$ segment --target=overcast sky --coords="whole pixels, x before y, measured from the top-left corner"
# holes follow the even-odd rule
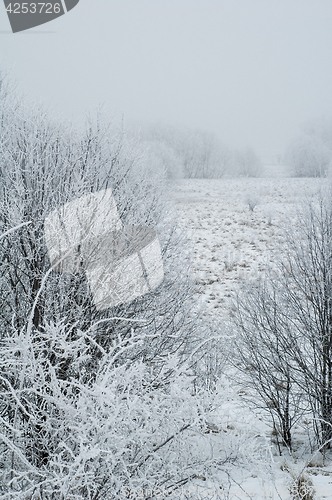
[[[123,115],[126,123],[133,121],[173,123],[216,132],[226,145],[240,147],[250,145],[260,152],[283,152],[287,143],[298,131],[302,123],[314,117],[332,116],[332,0],[80,0],[79,4],[67,14],[49,23],[26,32],[12,34],[2,0],[0,7],[0,63],[18,83],[18,88],[32,100],[41,101],[57,115],[81,121],[87,111],[93,111],[100,103],[117,120]]]

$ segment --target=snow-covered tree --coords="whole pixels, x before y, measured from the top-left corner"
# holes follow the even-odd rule
[[[258,177],[261,175],[263,167],[260,159],[253,149],[249,147],[241,149],[234,152],[233,159],[233,170],[230,174],[234,176],[245,177]]]
[[[154,143],[156,152],[160,151],[161,158],[165,157],[162,149],[166,147],[169,152],[172,151],[172,177],[175,177],[175,172],[178,172],[177,177],[182,176],[186,178],[217,178],[221,177],[231,169],[231,151],[220,142],[215,134],[201,130],[197,130],[178,126],[169,126],[158,124],[150,126],[141,127],[140,134],[142,141],[148,141],[151,148],[151,143]]]
[[[103,371],[109,383],[121,386],[122,373],[110,375],[112,370],[143,366],[144,376],[139,383],[147,389],[166,386],[173,371],[165,368],[170,355],[176,355],[180,365],[197,340],[198,331],[190,312],[192,287],[185,261],[180,258],[186,253],[163,200],[159,177],[147,165],[147,159],[136,145],[129,142],[122,131],[116,132],[98,118],[88,122],[84,132],[78,133],[68,127],[55,123],[41,110],[31,110],[8,96],[1,96],[0,101],[0,260],[0,382],[1,398],[0,409],[1,449],[6,464],[0,487],[11,497],[13,490],[19,498],[30,498],[20,494],[27,489],[31,492],[38,482],[42,483],[52,470],[55,474],[47,489],[51,492],[52,484],[66,488],[64,476],[72,469],[75,477],[87,470],[91,456],[84,455],[86,461],[79,472],[67,464],[76,456],[79,446],[85,446],[85,435],[75,433],[76,418],[83,419],[83,399],[88,413],[97,397]],[[52,268],[45,238],[45,220],[63,205],[85,196],[111,188],[122,224],[155,228],[160,240],[165,278],[158,287],[130,302],[101,310],[96,308],[84,269],[62,273]],[[76,498],[99,498],[82,486]],[[100,418],[104,406],[102,402],[99,410],[95,408],[95,423]],[[54,498],[75,498],[71,494],[65,497],[58,493]],[[84,394],[92,398],[88,404]],[[106,420],[115,417],[107,413]],[[133,392],[133,399],[141,396]],[[105,447],[105,456],[111,452]],[[132,341],[133,331],[137,342]],[[172,429],[178,432],[177,424]],[[107,399],[113,390],[109,389]]]
[[[332,120],[320,119],[309,123],[303,130],[302,134],[291,142],[286,151],[285,160],[289,166],[291,175],[298,177],[322,177],[326,175],[331,167],[332,157]]]

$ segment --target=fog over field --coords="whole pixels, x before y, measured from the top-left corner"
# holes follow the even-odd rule
[[[145,0],[98,0],[97,4],[81,0],[71,12],[43,26],[12,36],[8,35],[9,23],[3,10],[0,16],[0,64],[11,71],[21,91],[34,101],[41,101],[58,115],[80,124],[86,114],[102,104],[117,123],[156,122],[177,124],[213,132],[226,144],[238,148],[251,146],[266,162],[281,154],[302,125],[313,118],[332,115],[330,92],[332,85],[331,52],[332,36],[331,32],[332,6],[329,0],[276,0],[268,2],[264,0],[171,0],[165,1]]]

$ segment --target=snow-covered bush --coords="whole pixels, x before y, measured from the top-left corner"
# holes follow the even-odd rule
[[[259,197],[253,193],[248,192],[245,197],[245,201],[251,213],[253,213],[254,209],[259,203]]]
[[[163,200],[160,178],[147,168],[147,161],[135,144],[128,141],[122,132],[116,132],[99,119],[88,123],[84,132],[78,133],[53,122],[41,110],[33,111],[22,106],[14,114],[12,105],[4,105],[2,109],[3,116],[0,125],[1,148],[0,153],[0,231],[4,232],[22,223],[18,230],[7,235],[0,243],[0,336],[6,333],[13,323],[18,330],[22,328],[50,263],[44,237],[44,219],[54,210],[64,204],[89,193],[111,188],[116,202],[122,224],[151,226],[156,228],[161,243],[165,276],[163,283],[154,291],[126,305],[120,305],[104,312],[98,312],[94,306],[84,273],[68,275],[51,272],[40,295],[34,311],[33,325],[37,329],[45,320],[58,322],[65,316],[68,321],[82,327],[101,318],[112,316],[119,317],[143,318],[148,321],[142,329],[146,335],[154,335],[138,354],[135,350],[135,356],[160,362],[169,350],[186,352],[190,338],[194,340],[193,323],[188,314],[188,302],[192,289],[186,264],[180,262],[184,247],[169,216],[169,211]],[[97,335],[101,343],[107,344],[115,332],[125,336],[130,333],[130,325],[115,319],[107,324],[101,323]]]
[[[203,454],[207,458],[206,451],[198,449],[194,439],[187,438],[204,427],[204,415],[190,389],[190,377],[177,369],[177,360],[172,358],[157,374],[143,361],[119,363],[119,359],[126,357],[126,353],[146,339],[136,334],[134,325],[130,338],[122,339],[120,335],[107,351],[95,341],[94,325],[84,332],[62,324],[46,324],[37,332],[28,326],[23,332],[12,331],[0,344],[1,447],[2,465],[0,476],[1,498],[100,499],[117,498],[121,491],[142,488],[156,489],[173,487],[179,482],[187,482],[201,471]],[[92,375],[89,368],[95,347],[100,351],[100,362],[96,372]],[[165,377],[170,370],[177,373],[170,383],[165,384]],[[70,372],[63,378],[63,366],[70,363]]]
[[[11,500],[41,499],[46,500],[111,500],[121,498],[138,498],[144,491],[146,497],[177,496],[191,486],[192,490],[206,481],[210,488],[227,482],[234,466],[238,465],[251,473],[259,455],[268,460],[269,452],[268,447],[248,421],[247,415],[235,423],[226,395],[227,388],[218,387],[214,394],[207,391],[193,391],[191,371],[188,365],[179,366],[177,356],[170,355],[162,368],[157,372],[141,359],[131,363],[128,353],[146,340],[137,330],[133,322],[130,337],[124,339],[119,335],[107,349],[97,343],[94,335],[98,325],[92,325],[84,331],[62,322],[46,324],[37,331],[32,326],[33,311],[21,333],[15,330],[0,341],[0,407],[1,411],[0,432],[1,465],[0,472],[0,486],[1,498]],[[100,352],[98,369],[92,375],[90,368],[95,348]],[[63,367],[68,362],[71,370],[63,377]],[[225,407],[219,408],[224,399]]]
[[[11,97],[0,95],[0,233],[0,425],[1,433],[0,446],[3,463],[0,488],[3,498],[46,498],[43,489],[53,498],[98,498],[97,485],[102,499],[110,481],[120,478],[118,484],[125,485],[123,478],[150,477],[156,473],[141,472],[152,467],[145,450],[158,456],[153,444],[159,445],[186,424],[181,415],[191,415],[189,409],[176,411],[176,397],[170,396],[172,369],[167,368],[169,356],[176,354],[179,366],[199,339],[200,333],[190,312],[192,287],[187,265],[183,259],[185,248],[163,200],[160,175],[147,166],[147,157],[121,132],[116,132],[98,117],[80,133],[53,121],[41,110],[31,110]],[[165,278],[158,288],[130,302],[101,312],[95,307],[84,272],[61,274],[51,269],[44,234],[44,219],[60,206],[84,195],[111,188],[123,224],[154,226],[161,244]],[[143,426],[137,427],[141,415],[152,411],[153,401],[158,402],[156,418],[148,429],[153,443],[145,440]],[[139,416],[130,416],[121,388],[126,378],[133,384],[126,391],[131,394]],[[119,454],[113,446],[119,431],[128,455]],[[133,439],[125,423],[134,428],[137,436]],[[112,427],[112,433],[105,440],[99,432],[106,433]],[[180,457],[165,460],[165,468]],[[111,403],[118,395],[119,409]],[[166,414],[172,417],[167,425]]]
[[[289,485],[289,489],[291,496],[291,500],[314,500],[315,496],[315,489],[311,478],[307,475],[301,472],[300,476],[296,477],[293,475]]]

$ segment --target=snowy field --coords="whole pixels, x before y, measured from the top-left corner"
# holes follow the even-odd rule
[[[321,183],[319,179],[273,178],[247,179],[228,179],[208,180],[202,179],[182,180],[172,187],[170,194],[173,200],[179,225],[188,235],[191,242],[192,254],[199,294],[207,309],[206,316],[217,321],[228,318],[230,310],[230,297],[237,287],[244,280],[257,277],[273,259],[273,253],[277,251],[277,246],[282,243],[282,228],[293,224],[296,212],[304,199],[311,196],[320,189]],[[249,209],[249,203],[253,209]]]
[[[306,179],[276,178],[202,180],[182,180],[171,186],[169,195],[172,200],[180,227],[188,234],[192,249],[192,255],[200,304],[205,308],[204,316],[218,334],[222,332],[232,313],[231,299],[236,289],[248,279],[253,279],[260,275],[273,260],[276,253],[281,251],[283,227],[294,224],[296,212],[305,198],[310,197],[320,189],[321,181],[317,179]],[[322,466],[320,455],[311,458],[305,435],[305,425],[301,422],[294,437],[296,442],[292,455],[279,456],[269,427],[264,418],[257,410],[250,409],[242,399],[241,392],[235,381],[228,378],[226,373],[221,383],[223,400],[216,404],[218,411],[213,422],[215,453],[233,453],[235,448],[244,466],[234,468],[229,479],[229,490],[218,490],[219,498],[293,499],[289,492],[290,481],[304,470],[315,491],[314,499],[332,498],[332,462]],[[216,496],[215,484],[209,484],[208,478],[197,485],[202,497]]]

